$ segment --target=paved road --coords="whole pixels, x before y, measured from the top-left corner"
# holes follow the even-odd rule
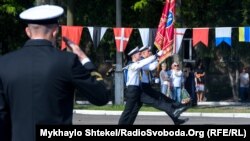
[[[118,122],[120,116],[118,115],[94,115],[78,114],[74,114],[73,117],[73,124],[86,125],[116,125]],[[212,117],[189,117],[189,121],[185,124],[188,125],[202,125],[213,124],[217,125],[218,124],[227,125],[231,124],[238,125],[250,124],[250,119],[248,118],[232,118]],[[167,116],[138,116],[135,122],[136,125],[173,125],[173,123],[169,117]],[[187,117],[182,117],[185,118]]]

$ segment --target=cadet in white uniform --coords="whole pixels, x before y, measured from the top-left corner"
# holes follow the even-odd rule
[[[155,108],[166,112],[170,117],[173,121],[175,125],[177,125],[185,123],[188,119],[178,119],[181,113],[185,111],[188,107],[184,105],[178,103],[167,97],[160,92],[159,92],[152,88],[150,83],[151,71],[156,69],[156,68],[158,65],[158,61],[156,60],[142,67],[142,75],[141,86],[143,93],[142,91],[141,100],[142,102],[151,106]],[[147,46],[143,46],[139,51],[140,51],[143,58],[146,59],[152,57],[151,48]]]
[[[156,60],[157,58],[156,54],[149,57],[146,59],[140,60],[141,56],[140,55],[139,49],[137,46],[136,48],[129,52],[128,55],[131,56],[132,60],[132,64],[131,62],[127,67],[128,71],[127,77],[128,76],[126,84],[127,88],[126,92],[125,93],[126,99],[126,103],[125,108],[119,120],[119,125],[131,125],[133,124],[140,109],[142,105],[142,104],[140,101],[141,90],[139,84],[140,86],[140,76],[141,68],[146,65]],[[162,52],[159,52],[159,56],[160,54]]]

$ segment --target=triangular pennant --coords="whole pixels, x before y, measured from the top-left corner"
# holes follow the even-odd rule
[[[87,27],[88,29],[92,40],[94,40],[94,27]]]
[[[113,28],[115,37],[117,52],[124,52],[124,50],[125,50],[131,34],[133,29],[131,28]]]
[[[185,34],[187,28],[175,28],[175,42],[174,43],[173,54],[178,54],[178,53],[180,49],[184,34]]]
[[[82,33],[83,27],[81,26],[61,26],[62,30],[62,37],[64,36],[68,38],[76,44],[79,45]],[[66,45],[62,40],[61,47],[62,50],[66,48]]]
[[[108,28],[106,27],[101,27],[100,40],[101,41]]]
[[[250,42],[250,27],[239,27],[239,41],[242,42]]]
[[[149,28],[138,28],[140,35],[142,40],[143,46],[149,46]]]
[[[193,46],[196,46],[197,43],[201,42],[206,46],[208,47],[208,42],[209,28],[193,28]]]
[[[104,35],[107,29],[106,27],[88,27],[90,34],[90,35],[92,39],[94,48],[97,48],[99,45],[100,41]]]
[[[156,36],[156,33],[157,29],[155,28],[150,28],[149,31],[149,40],[148,45],[152,47],[154,46],[154,40]]]
[[[232,28],[230,27],[222,27],[218,28],[215,28],[215,32],[216,46],[217,46],[224,41],[225,42],[230,46],[231,46],[231,36]]]

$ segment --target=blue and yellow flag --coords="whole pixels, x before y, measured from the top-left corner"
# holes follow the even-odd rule
[[[239,27],[239,41],[242,42],[250,42],[250,27]]]

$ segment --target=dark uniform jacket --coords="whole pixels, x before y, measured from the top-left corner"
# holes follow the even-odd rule
[[[89,62],[83,66],[80,62],[77,56],[72,53],[67,52],[63,52],[58,49],[54,48],[50,41],[39,39],[37,40],[29,40],[25,43],[24,47],[16,51],[3,56],[0,59],[0,141],[4,141],[4,137],[11,135],[12,141],[31,141],[35,140],[35,125],[40,124],[72,124],[73,103],[74,91],[76,87],[79,91],[79,94],[85,97],[92,103],[96,105],[105,105],[108,101],[108,94],[104,83],[95,77],[91,76],[90,72],[93,68],[93,65]]]

